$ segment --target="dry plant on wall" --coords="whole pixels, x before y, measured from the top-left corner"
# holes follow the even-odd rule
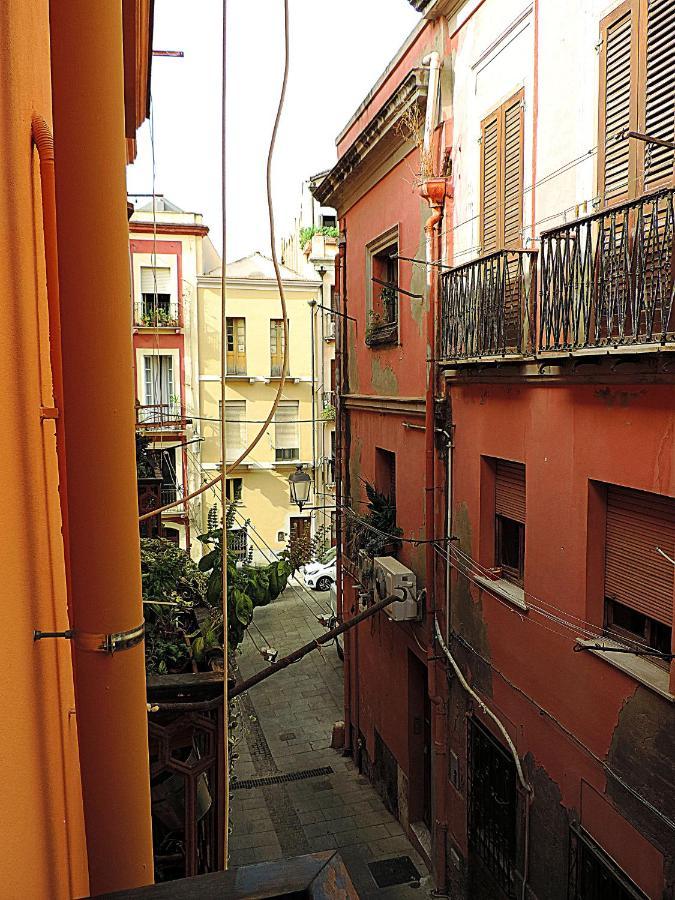
[[[396,127],[398,132],[407,140],[412,141],[418,150],[419,156],[419,171],[416,176],[417,184],[422,184],[435,176],[432,150],[424,148],[424,133],[425,121],[417,105],[407,106]]]

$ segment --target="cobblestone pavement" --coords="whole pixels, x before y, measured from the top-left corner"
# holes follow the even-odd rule
[[[230,866],[238,866],[338,848],[360,897],[419,898],[428,896],[432,885],[423,861],[413,849],[398,822],[386,809],[369,782],[360,775],[350,759],[330,748],[332,725],[343,718],[342,665],[332,644],[269,678],[235,701],[238,720],[231,817],[233,828],[230,840]],[[328,594],[306,594],[298,588],[288,588],[272,606],[256,609],[255,620],[263,636],[253,627],[244,641],[238,661],[242,677],[247,678],[266,665],[252,641],[260,647],[269,642],[283,656],[325,631],[315,618],[329,609]],[[369,862],[408,855],[421,877],[421,882],[379,889],[368,867]],[[296,780],[279,781],[279,776],[317,770],[325,770]],[[272,783],[247,787],[246,781],[272,778]]]

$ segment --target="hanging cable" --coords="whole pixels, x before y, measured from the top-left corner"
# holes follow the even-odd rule
[[[272,165],[277,135],[286,94],[289,66],[289,19],[288,0],[283,0],[284,8],[284,71],[280,96],[268,153],[266,174],[268,215],[272,257],[280,298],[284,336],[283,367],[282,372],[270,413],[254,439],[235,461],[229,465],[230,469],[235,469],[259,443],[273,419],[280,401],[287,377],[289,348],[287,307],[283,283],[277,256],[275,224],[272,197]],[[139,516],[139,521],[144,521],[178,505],[185,504],[198,496],[222,480],[221,473],[216,478],[180,499]],[[221,282],[226,280],[226,259],[223,255]],[[226,319],[221,322],[222,331],[226,332]],[[224,400],[222,410],[222,418],[227,414]],[[226,350],[226,336],[221,341],[222,347]],[[226,355],[222,363],[226,370]],[[225,468],[225,458],[222,463]],[[225,430],[221,424],[221,431]]]

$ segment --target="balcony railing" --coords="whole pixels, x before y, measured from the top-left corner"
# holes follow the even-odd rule
[[[477,359],[488,357],[524,356],[533,354],[537,251],[519,250],[502,250],[452,269],[443,275],[441,311],[441,360]]]
[[[186,422],[179,404],[175,403],[161,404],[136,405],[136,423],[138,428],[152,430],[159,430],[163,429],[176,430],[184,427]]]
[[[623,204],[543,233],[541,237],[542,250],[541,301],[539,344],[542,351],[567,351],[589,348],[605,348],[632,345],[672,343],[675,339],[673,260],[674,225],[673,190],[668,189]]]
[[[134,322],[137,327],[168,328],[174,329],[180,327],[179,311],[177,303],[171,303],[168,307],[164,306],[154,306],[144,302],[137,302],[134,306]]]

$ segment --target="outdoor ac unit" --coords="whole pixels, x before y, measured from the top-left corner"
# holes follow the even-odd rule
[[[392,603],[383,610],[394,621],[405,621],[419,618],[415,574],[392,556],[374,558],[374,565],[375,599],[379,600],[394,594],[401,595],[402,599]]]

